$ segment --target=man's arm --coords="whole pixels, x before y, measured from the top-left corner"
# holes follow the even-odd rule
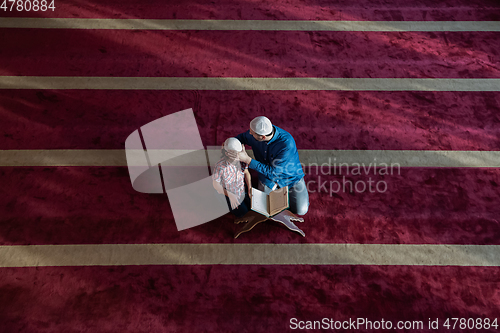
[[[237,155],[240,161],[248,164],[249,168],[253,169],[264,175],[268,179],[276,183],[282,173],[286,173],[287,167],[290,168],[288,164],[290,160],[290,154],[293,154],[292,149],[285,147],[281,149],[273,160],[271,165],[268,165],[251,158],[243,147],[243,150]],[[268,187],[272,188],[268,183]]]

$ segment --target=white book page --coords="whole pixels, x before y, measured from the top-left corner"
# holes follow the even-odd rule
[[[267,197],[266,193],[258,190],[259,189],[252,188],[251,209],[262,214],[266,216],[269,216],[267,204]]]

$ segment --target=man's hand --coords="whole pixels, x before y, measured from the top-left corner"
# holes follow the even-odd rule
[[[244,145],[242,145],[242,151],[238,153],[238,157],[240,161],[245,163],[249,165],[252,159],[246,152]]]
[[[246,153],[245,147],[246,146],[242,145],[242,151],[238,153],[237,153],[233,151],[226,151],[226,154],[229,158],[233,159],[238,160],[245,163],[250,164],[251,160],[252,160],[250,156]]]
[[[234,151],[225,151],[227,157],[228,157],[233,160],[238,160],[238,153]]]

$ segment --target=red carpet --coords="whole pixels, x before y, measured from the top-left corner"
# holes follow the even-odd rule
[[[1,149],[124,149],[125,138],[137,128],[158,118],[188,108],[193,107],[203,143],[208,146],[221,144],[226,138],[248,130],[248,124],[253,117],[263,114],[272,117],[273,121],[293,135],[299,149],[424,150],[500,150],[500,101],[498,92],[406,92],[298,91],[131,91],[39,90],[0,90],[0,111],[3,121]]]
[[[402,168],[399,177],[395,168],[394,175],[346,176],[355,186],[356,182],[373,180],[373,191],[377,190],[376,183],[383,180],[387,183],[387,191],[383,193],[356,192],[356,188],[350,193],[350,184],[346,183],[345,190],[334,183],[332,196],[325,192],[330,190],[330,181],[336,180],[343,184],[342,175],[317,176],[315,170],[308,173],[311,206],[305,224],[300,226],[308,237],[303,238],[275,225],[260,225],[252,232],[234,240],[234,233],[242,227],[234,225],[230,215],[192,229],[177,232],[166,195],[138,193],[131,189],[127,168],[85,168],[81,167],[59,168],[4,168],[0,170],[6,192],[0,196],[0,214],[4,220],[0,226],[1,244],[65,244],[178,243],[305,243],[424,244],[500,244],[500,210],[497,199],[500,195],[500,169],[430,168]]]
[[[406,330],[410,332],[432,332],[448,330],[428,330],[428,320],[439,318],[441,326],[446,318],[499,318],[500,296],[500,269],[496,267],[425,267],[385,266],[304,266],[183,266],[43,268],[3,269],[0,278],[0,319],[5,332],[195,332],[284,332],[289,330],[291,317],[302,321],[329,318],[341,321],[363,317],[373,321],[392,321],[394,326],[399,321],[423,321],[425,330]],[[496,332],[495,328],[478,332]],[[352,331],[379,331],[361,329]]]
[[[219,77],[341,77],[355,78],[362,77],[387,78],[500,78],[500,54],[496,53],[500,40],[500,34],[495,32],[323,32],[249,31],[164,31],[122,30],[6,29],[0,34],[5,50],[0,55],[1,75],[66,76],[76,76]]]
[[[99,18],[113,18],[124,19],[133,18],[166,19],[272,20],[363,20],[386,21],[489,21],[495,21],[500,20],[500,9],[496,0],[480,0],[472,2],[467,0],[437,0],[420,0],[416,1],[404,0],[362,0],[353,2],[345,0],[337,1],[320,0],[310,1],[293,0],[274,2],[254,1],[216,1],[208,3],[203,0],[185,0],[181,2],[173,0],[149,0],[147,6],[132,0],[119,0],[91,1],[70,0],[62,2],[58,2],[56,11],[39,12],[7,13],[0,11],[0,16],[23,17]]]

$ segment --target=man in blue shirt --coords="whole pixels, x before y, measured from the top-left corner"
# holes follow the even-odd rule
[[[276,188],[289,187],[289,195],[290,211],[299,215],[305,215],[309,207],[309,198],[304,178],[304,174],[294,139],[290,134],[277,126],[273,126],[271,122],[267,117],[259,116],[252,120],[250,124],[250,130],[235,137],[242,143],[252,147],[256,159],[252,159],[244,150],[238,154],[240,161],[248,164],[249,168],[256,170],[259,175],[259,188],[265,192],[269,193]]]

